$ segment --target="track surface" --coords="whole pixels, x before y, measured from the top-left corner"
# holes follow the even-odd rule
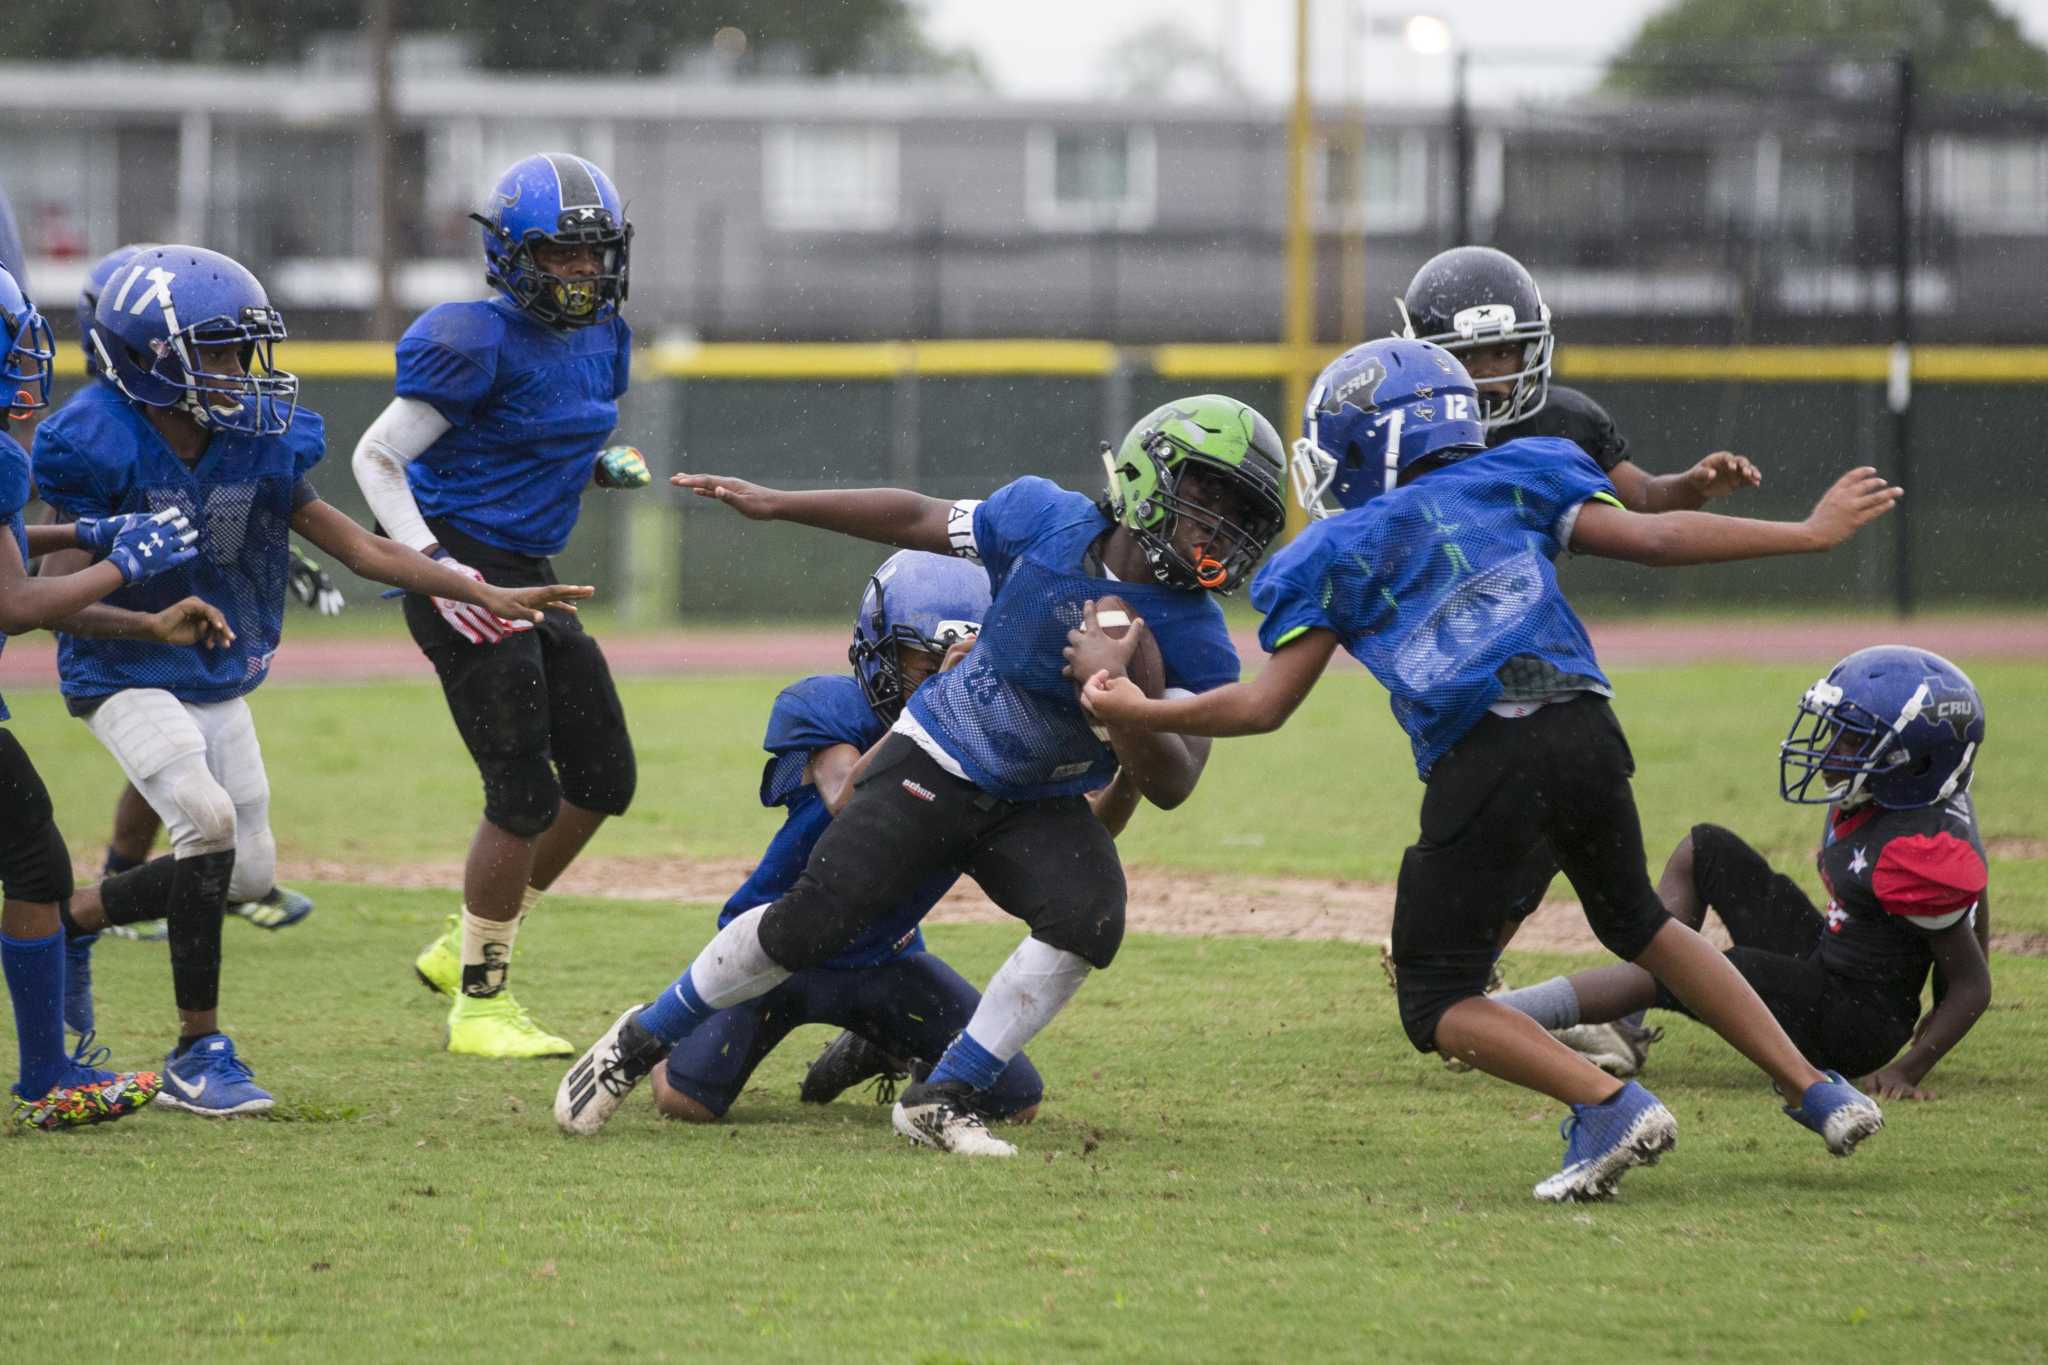
[[[1625,621],[1588,623],[1601,662],[1619,669],[1730,662],[1825,664],[1879,640],[1905,640],[1953,658],[2048,658],[2048,614],[1895,620],[1866,618],[1831,621]],[[613,671],[623,677],[834,670],[844,666],[848,632],[807,627],[789,630],[680,631],[662,634],[607,633],[601,637]],[[430,677],[431,669],[401,628],[389,635],[364,638],[288,638],[274,659],[270,677],[283,682],[345,683]],[[27,689],[54,685],[54,648],[47,634],[9,642],[0,660],[0,688]],[[1235,634],[1240,654],[1249,662],[1262,656],[1251,632]]]

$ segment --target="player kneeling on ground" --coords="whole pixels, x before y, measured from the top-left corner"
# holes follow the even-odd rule
[[[1965,1035],[1990,1003],[1988,865],[1968,789],[1986,729],[1981,700],[1967,676],[1938,654],[1903,646],[1879,646],[1851,654],[1806,692],[1781,753],[1781,793],[1788,802],[1829,804],[1816,861],[1829,900],[1824,913],[1742,839],[1717,825],[1698,824],[1672,854],[1658,887],[1666,909],[1696,929],[1710,907],[1721,917],[1736,945],[1727,954],[1804,1054],[1820,1066],[1864,1077],[1863,1085],[1885,1098],[1927,1098],[1919,1083]],[[1607,1021],[1650,1006],[1689,1012],[1679,998],[1641,968],[1620,964],[1493,997],[1551,1027]],[[1920,997],[1932,973],[1935,1009],[1920,1020]]]
[[[163,645],[224,644],[229,634],[219,611],[190,597],[145,614],[94,604],[111,593],[176,569],[196,556],[196,535],[183,512],[170,508],[29,529],[22,514],[33,493],[29,457],[7,429],[8,422],[47,406],[54,346],[47,325],[4,268],[0,268],[0,424],[0,585],[0,648],[7,636],[46,627],[127,640],[139,652],[173,653]],[[70,856],[55,823],[50,796],[27,753],[11,732],[0,728],[0,955],[16,1028],[20,1068],[13,1090],[13,1122],[41,1130],[116,1120],[153,1100],[163,1082],[157,1072],[117,1073],[99,1068],[107,1049],[91,1049],[89,1032],[74,1054],[65,1051],[66,981],[63,906],[73,891]],[[25,568],[31,557],[77,549],[98,560],[77,574],[49,579],[31,578]]]
[[[1206,741],[1093,728],[1081,712],[1074,680],[1132,656],[1147,636],[1134,629],[1120,642],[1098,628],[1068,639],[1101,599],[1118,595],[1149,621],[1168,695],[1200,693],[1235,680],[1239,665],[1215,596],[1244,582],[1283,523],[1284,452],[1270,424],[1242,402],[1207,394],[1166,404],[1137,423],[1115,454],[1103,448],[1110,486],[1100,502],[1035,477],[1015,480],[985,501],[948,502],[901,489],[782,492],[719,476],[679,475],[672,481],[756,520],[788,520],[894,545],[976,559],[989,574],[994,601],[967,659],[914,693],[792,887],[774,903],[734,918],[652,1004],[627,1011],[567,1074],[556,1096],[556,1121],[569,1133],[594,1133],[659,1058],[708,1019],[850,949],[942,873],[965,872],[1003,909],[1031,925],[1030,935],[992,978],[966,1028],[925,1080],[907,1087],[892,1112],[896,1130],[915,1142],[951,1152],[1009,1157],[1016,1149],[988,1132],[981,1114],[1009,1062],[1063,1009],[1091,972],[1112,963],[1124,933],[1125,883],[1112,836],[1082,797],[1122,769],[1142,797],[1170,809],[1191,794],[1209,755]]]
[[[1702,937],[1666,914],[1647,878],[1630,781],[1634,765],[1587,634],[1558,588],[1553,560],[1566,549],[1663,566],[1826,550],[1887,510],[1899,494],[1865,468],[1842,477],[1801,524],[1765,522],[1678,511],[1650,517],[1622,509],[1600,468],[1571,442],[1533,437],[1484,451],[1474,384],[1453,355],[1430,343],[1392,338],[1351,349],[1324,370],[1310,396],[1321,451],[1297,451],[1296,486],[1316,521],[1261,571],[1253,591],[1271,661],[1255,680],[1186,699],[1150,702],[1113,675],[1087,683],[1087,710],[1111,725],[1223,736],[1270,732],[1286,722],[1342,644],[1386,687],[1426,785],[1417,842],[1405,854],[1397,886],[1393,947],[1402,1024],[1417,1050],[1445,1052],[1572,1106],[1563,1169],[1534,1187],[1539,1200],[1603,1199],[1631,1166],[1652,1162],[1675,1143],[1675,1119],[1646,1089],[1608,1076],[1527,1018],[1484,995],[1500,929],[1516,910],[1513,871],[1546,839],[1608,950],[1651,971],[1798,1102],[1786,1110],[1844,1156],[1882,1124],[1879,1108],[1835,1073],[1824,1074],[1800,1054],[1747,983]],[[1326,487],[1341,509],[1324,516]]]
[[[879,1096],[893,1100],[893,1083],[914,1070],[922,1077],[964,1028],[981,1000],[974,988],[924,945],[919,924],[959,876],[942,868],[851,949],[819,967],[798,972],[764,995],[714,1014],[683,1039],[651,1077],[657,1107],[668,1116],[702,1122],[722,1118],[765,1057],[797,1026],[824,1022],[846,1029],[810,1067],[801,1098],[819,1104],[872,1077],[882,1077]],[[884,737],[920,684],[963,659],[989,607],[989,579],[983,569],[960,559],[907,550],[893,555],[870,580],[860,604],[850,656],[854,673],[809,677],[781,691],[769,718],[760,796],[764,805],[786,807],[787,818],[747,882],[732,895],[720,915],[721,927],[753,908],[771,903],[795,885],[815,844],[850,795],[860,757]],[[1022,1122],[1035,1115],[1044,1086],[1028,1058],[1019,1052],[981,1101],[985,1119]],[[1128,818],[1136,796],[1120,776],[1088,798],[1114,834]]]
[[[143,919],[165,918],[181,1035],[166,1064],[164,1103],[210,1117],[265,1112],[272,1103],[217,1022],[223,913],[230,902],[254,899],[272,888],[276,845],[268,822],[269,788],[246,696],[262,682],[280,639],[293,530],[362,577],[469,601],[494,617],[532,622],[590,589],[565,587],[498,588],[370,533],[318,497],[307,476],[325,452],[323,422],[298,406],[298,379],[272,363],[285,326],[254,276],[231,258],[202,248],[174,245],[139,251],[103,290],[90,339],[107,384],[93,386],[37,429],[33,464],[42,496],[62,513],[83,519],[175,509],[190,517],[199,535],[199,554],[183,565],[112,594],[113,605],[154,612],[191,593],[218,607],[233,635],[228,645],[204,654],[66,634],[59,643],[59,676],[68,708],[86,722],[166,825],[174,853],[106,880],[75,898],[65,928],[74,938]],[[75,549],[50,556],[46,573],[83,568],[89,556]]]

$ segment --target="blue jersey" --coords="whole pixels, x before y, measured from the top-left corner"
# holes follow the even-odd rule
[[[760,793],[763,806],[785,806],[787,817],[750,877],[729,899],[718,918],[721,927],[749,909],[775,901],[795,884],[832,817],[815,787],[805,783],[804,772],[813,753],[843,743],[865,752],[886,730],[867,702],[856,679],[847,675],[820,675],[801,680],[780,692],[771,713],[763,746],[771,756],[764,770]],[[824,964],[829,969],[849,969],[873,966],[925,948],[918,925],[959,877],[951,870],[935,874],[895,911],[881,919],[849,950]]]
[[[1309,628],[1330,629],[1389,691],[1393,713],[1409,736],[1419,774],[1426,778],[1433,763],[1472,727],[1504,691],[1502,672],[1507,666],[1601,692],[1609,691],[1583,627],[1558,588],[1553,561],[1567,546],[1576,511],[1590,498],[1616,499],[1609,480],[1583,449],[1560,438],[1527,438],[1457,461],[1353,509],[1312,524],[1262,568],[1252,585],[1253,604],[1264,614],[1260,640],[1269,653]]]
[[[58,663],[64,696],[79,701],[137,688],[158,688],[196,704],[223,701],[247,693],[262,682],[281,635],[288,572],[290,523],[296,509],[314,496],[304,476],[324,455],[324,426],[318,414],[301,407],[289,431],[276,437],[214,432],[201,459],[189,468],[174,454],[138,408],[107,383],[95,380],[38,427],[34,443],[34,472],[40,495],[68,519],[180,508],[199,531],[198,556],[185,565],[119,589],[104,599],[110,605],[140,612],[155,612],[193,594],[218,607],[237,635],[227,648],[169,648],[154,642],[59,635]]]
[[[581,494],[591,480],[595,459],[617,422],[617,400],[628,388],[631,332],[622,319],[561,332],[535,321],[501,298],[439,305],[414,322],[397,347],[396,395],[430,403],[452,427],[406,468],[413,493],[423,516],[448,521],[471,537],[513,553],[544,557],[561,552],[579,516]]]
[[[958,666],[921,686],[907,705],[915,720],[979,788],[1005,800],[1031,800],[1086,792],[1107,784],[1117,768],[1114,753],[1093,731],[1079,705],[1077,685],[1063,674],[1067,632],[1079,625],[1085,603],[1111,594],[1120,597],[1145,621],[1161,652],[1166,686],[1200,693],[1237,680],[1240,665],[1217,602],[1207,592],[1104,579],[1085,570],[1092,545],[1115,525],[1089,498],[1036,477],[1025,477],[972,506],[971,525],[955,535],[955,551],[980,559],[990,578],[993,600],[971,653]]]
[[[7,432],[0,430],[0,515],[5,517],[20,554],[24,570],[28,560],[28,551],[24,509],[31,496],[31,474],[29,457],[19,443]],[[0,720],[9,719],[10,713],[0,698]],[[6,635],[0,632],[0,650],[4,650]]]

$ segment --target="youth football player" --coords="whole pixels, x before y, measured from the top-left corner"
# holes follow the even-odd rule
[[[1454,356],[1430,343],[1393,338],[1353,348],[1325,369],[1310,395],[1326,463],[1295,478],[1312,496],[1329,487],[1343,510],[1315,521],[1261,572],[1252,592],[1271,661],[1255,680],[1192,698],[1150,701],[1107,673],[1082,693],[1089,712],[1112,726],[1223,736],[1276,730],[1308,693],[1340,643],[1386,687],[1425,784],[1419,840],[1405,854],[1397,888],[1393,950],[1403,1028],[1418,1051],[1441,1051],[1572,1106],[1563,1169],[1534,1187],[1539,1200],[1605,1198],[1628,1168],[1654,1160],[1675,1143],[1675,1119],[1646,1089],[1608,1076],[1527,1018],[1484,995],[1498,934],[1514,909],[1512,870],[1547,839],[1609,951],[1648,970],[1797,1101],[1786,1110],[1844,1156],[1882,1124],[1879,1108],[1847,1082],[1804,1058],[1740,974],[1699,935],[1667,914],[1647,878],[1630,782],[1634,761],[1606,699],[1612,694],[1581,625],[1558,588],[1552,560],[1565,549],[1662,566],[1827,550],[1885,511],[1900,493],[1865,468],[1844,475],[1802,523],[1778,523],[1678,512],[1649,517],[1622,509],[1600,468],[1571,442],[1534,437],[1485,451],[1476,389]]]
[[[1986,728],[1981,699],[1966,674],[1938,654],[1905,646],[1877,646],[1852,653],[1806,691],[1780,754],[1781,794],[1789,802],[1829,804],[1816,861],[1828,905],[1818,910],[1799,887],[1735,834],[1711,823],[1695,826],[1666,864],[1658,889],[1666,907],[1678,919],[1697,929],[1709,907],[1720,916],[1736,944],[1727,954],[1804,1053],[1821,1066],[1859,1077],[1882,1098],[1927,1099],[1920,1082],[1967,1033],[1990,1003],[1988,865],[1969,789]],[[1684,1003],[1640,968],[1624,964],[1550,981],[1494,997],[1555,1029],[1650,1007],[1685,1011]],[[1919,1000],[1931,974],[1936,984],[1934,1010],[1922,1021]]]
[[[490,300],[437,305],[414,323],[397,347],[396,397],[363,436],[352,459],[356,477],[385,534],[464,573],[522,585],[555,583],[551,559],[568,544],[586,487],[639,488],[650,480],[645,464],[631,447],[604,448],[629,380],[631,332],[623,318],[631,229],[610,179],[589,161],[565,153],[523,158],[501,176],[487,213],[479,215]],[[458,600],[413,593],[404,603],[407,626],[439,677],[453,720],[483,778],[483,814],[467,854],[460,914],[415,960],[416,973],[431,989],[450,997],[446,1048],[455,1053],[502,1057],[571,1056],[572,1045],[536,1025],[506,987],[519,925],[607,819],[627,811],[636,786],[635,756],[624,713],[602,650],[571,616],[509,629]]]
[[[0,269],[0,506],[8,533],[0,538],[0,638],[38,628],[52,628],[161,645],[225,644],[228,628],[217,610],[188,597],[145,615],[93,604],[126,586],[177,569],[196,555],[196,534],[181,510],[170,508],[27,529],[22,511],[32,495],[30,458],[8,429],[11,420],[47,406],[54,349],[49,329],[5,267]],[[17,1033],[19,1076],[11,1091],[13,1121],[32,1128],[53,1129],[118,1119],[154,1099],[162,1080],[154,1071],[115,1073],[98,1067],[106,1052],[82,1038],[77,1054],[66,1051],[64,934],[59,906],[73,891],[71,864],[46,788],[18,738],[0,728],[0,955]],[[31,557],[74,549],[98,561],[69,577],[35,578],[26,571]]]
[[[854,672],[805,678],[780,692],[770,714],[764,746],[770,755],[759,786],[762,804],[786,808],[786,820],[750,877],[730,898],[719,915],[721,927],[751,909],[772,903],[796,884],[813,847],[850,795],[859,758],[888,732],[909,696],[944,667],[963,658],[989,607],[989,580],[982,568],[958,558],[907,550],[892,555],[870,580],[860,603],[850,657]],[[829,1022],[846,1030],[810,1068],[800,1094],[819,1104],[875,1075],[897,1080],[914,1065],[928,1069],[967,1024],[980,1000],[974,988],[924,944],[919,923],[958,878],[942,868],[848,951],[820,966],[796,973],[767,993],[713,1015],[683,1040],[650,1076],[656,1105],[664,1115],[704,1123],[723,1117],[762,1060],[797,1026]],[[1044,1088],[1028,1057],[1017,1054],[982,1101],[985,1119],[1022,1122],[1034,1116]],[[1131,813],[1129,783],[1116,779],[1088,799],[1114,834]]]
[[[991,980],[966,1028],[927,1077],[899,1096],[891,1120],[906,1138],[947,1152],[1010,1157],[1016,1148],[988,1133],[981,1114],[1006,1066],[1121,945],[1126,886],[1112,837],[1082,797],[1122,767],[1141,796],[1166,809],[1186,800],[1207,761],[1208,744],[1170,734],[1127,735],[1110,726],[1102,738],[1081,713],[1074,682],[1107,659],[1101,630],[1066,664],[1067,635],[1094,599],[1119,595],[1151,621],[1167,688],[1197,694],[1233,681],[1239,668],[1216,598],[1244,581],[1283,522],[1284,453],[1270,423],[1237,400],[1206,394],[1166,404],[1138,422],[1114,454],[1104,447],[1109,483],[1101,502],[1035,477],[1015,480],[984,501],[950,502],[899,489],[781,492],[723,476],[677,475],[673,482],[756,520],[786,520],[888,544],[975,559],[989,572],[994,602],[967,659],[915,692],[812,853],[798,882],[777,900],[733,919],[651,1004],[627,1010],[568,1072],[556,1095],[555,1119],[568,1133],[594,1134],[659,1058],[721,1009],[752,999],[861,942],[941,872],[964,872],[1032,932]]]
[[[113,604],[147,612],[192,593],[219,607],[234,635],[231,644],[208,653],[163,651],[122,641],[62,636],[59,679],[69,709],[86,722],[168,827],[174,855],[116,876],[74,899],[65,929],[75,937],[153,917],[166,917],[180,1036],[166,1063],[163,1103],[211,1117],[263,1112],[273,1104],[218,1023],[221,918],[230,900],[249,900],[272,886],[276,846],[268,824],[268,784],[246,697],[263,680],[279,640],[293,530],[364,577],[473,602],[482,614],[531,622],[547,607],[589,594],[584,587],[497,588],[364,530],[317,495],[307,476],[325,452],[319,415],[298,407],[298,380],[272,363],[285,326],[252,273],[221,253],[176,244],[138,252],[102,293],[90,340],[105,378],[40,426],[33,465],[43,499],[63,513],[80,519],[175,508],[193,519],[201,553],[184,566],[114,593]],[[73,549],[49,557],[46,573],[83,568],[85,555]]]

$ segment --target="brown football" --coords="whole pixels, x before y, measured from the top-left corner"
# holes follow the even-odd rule
[[[1163,662],[1156,641],[1148,632],[1130,662],[1128,672],[1131,679],[1150,697],[1159,697],[1164,687]],[[1112,639],[1121,639],[1129,632],[1131,619],[1136,615],[1121,598],[1111,595],[1096,600],[1098,626]]]

